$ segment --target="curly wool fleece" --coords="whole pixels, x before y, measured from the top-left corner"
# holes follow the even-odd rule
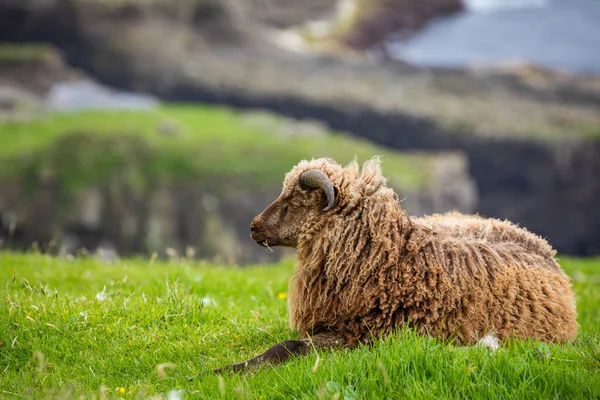
[[[381,173],[379,160],[375,158],[365,163],[361,171],[355,161],[344,167],[322,160],[302,161],[287,174],[284,186],[297,184],[300,174],[311,169],[319,169],[325,172],[336,188],[337,200],[335,207],[315,220],[306,221],[300,230],[297,243],[298,263],[290,284],[289,302],[291,326],[299,331],[302,337],[333,333],[344,346],[353,347],[360,342],[369,342],[373,336],[384,336],[403,324],[414,326],[420,331],[459,343],[472,344],[489,333],[503,339],[510,337],[533,338],[557,342],[574,339],[578,329],[575,301],[570,280],[557,263],[554,251],[545,240],[509,222],[452,212],[412,219],[401,207],[397,197]]]

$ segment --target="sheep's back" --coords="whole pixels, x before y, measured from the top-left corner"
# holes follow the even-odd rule
[[[528,258],[536,254],[536,266],[558,272],[562,270],[555,258],[556,252],[546,240],[510,222],[491,218],[485,218],[475,215],[466,215],[454,212],[443,214],[436,214],[415,219],[422,227],[435,236],[437,240],[451,247],[465,245],[474,249],[485,247],[492,251],[517,258]]]
[[[443,266],[446,283],[437,289],[446,295],[428,306],[433,309],[439,308],[439,314],[444,314],[444,322],[430,322],[431,328],[444,336],[457,335],[460,342],[471,342],[491,331],[499,336],[532,337],[555,341],[572,339],[577,331],[575,300],[569,277],[564,273],[555,259],[555,252],[545,240],[509,222],[453,213],[414,219],[420,237],[429,238],[422,243],[421,250],[415,261],[422,257],[422,263],[429,266],[438,265]]]

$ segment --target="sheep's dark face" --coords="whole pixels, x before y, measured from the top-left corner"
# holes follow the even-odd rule
[[[300,174],[290,174],[286,179],[283,190],[279,197],[254,219],[250,227],[252,240],[265,247],[278,246],[297,247],[298,237],[303,227],[308,226],[325,212],[331,209],[334,204],[336,190],[325,173],[319,170],[310,170]]]

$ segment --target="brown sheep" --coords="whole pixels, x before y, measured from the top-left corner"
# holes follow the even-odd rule
[[[303,339],[280,342],[254,359],[216,369],[237,371],[265,363],[275,363],[309,352],[312,342],[316,348],[351,348],[389,334],[402,325],[408,324],[421,332],[459,344],[473,344],[488,334],[501,338],[532,338],[559,343],[575,338],[578,329],[575,301],[570,280],[557,263],[554,251],[545,240],[509,222],[453,213],[411,219],[400,205],[398,198],[381,174],[379,159],[366,162],[361,172],[354,161],[344,168],[330,159],[302,161],[286,175],[281,195],[251,222],[251,237],[262,246],[288,246],[296,248],[298,261],[289,289],[290,326],[297,330]]]

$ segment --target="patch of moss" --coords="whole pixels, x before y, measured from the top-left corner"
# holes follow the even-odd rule
[[[584,138],[593,140],[598,141],[600,141],[600,124],[593,124],[591,125],[585,126],[580,129],[580,135]]]
[[[43,63],[50,62],[56,62],[60,61],[60,57],[53,46],[43,43],[13,44],[15,43],[0,43],[0,63],[22,63],[39,62]]]

